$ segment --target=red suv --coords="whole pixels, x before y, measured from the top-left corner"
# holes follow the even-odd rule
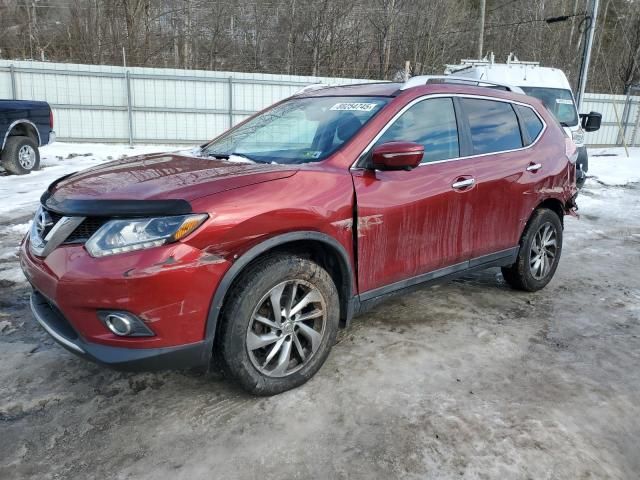
[[[533,292],[545,286],[555,273],[562,247],[563,216],[574,210],[576,149],[549,112],[533,97],[487,88],[450,84],[425,84],[411,87],[393,82],[318,89],[289,98],[252,117],[202,147],[200,152],[155,154],[116,161],[61,178],[45,191],[31,230],[21,245],[21,265],[33,288],[31,306],[36,319],[48,333],[71,352],[106,365],[129,369],[177,368],[209,364],[216,357],[225,372],[253,394],[273,394],[301,385],[316,373],[328,356],[340,326],[347,326],[353,316],[392,294],[487,267],[501,267],[505,280],[513,287]]]

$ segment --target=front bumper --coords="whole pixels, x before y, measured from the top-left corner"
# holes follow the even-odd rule
[[[56,306],[35,289],[31,295],[30,303],[32,312],[36,320],[49,334],[52,338],[69,351],[81,357],[103,365],[122,370],[145,370],[178,369],[206,365],[209,359],[208,344],[204,341],[175,347],[136,349],[107,346],[84,341]]]
[[[28,235],[20,248],[20,261],[23,272],[34,289],[45,301],[34,301],[33,309],[43,320],[41,324],[51,327],[48,331],[57,341],[70,350],[106,364],[117,364],[119,355],[124,362],[160,356],[176,351],[198,349],[197,344],[206,341],[206,329],[211,302],[220,280],[231,264],[224,259],[185,244],[178,243],[146,250],[97,259],[90,257],[81,244],[61,245],[45,258],[37,257],[30,252]],[[125,311],[144,321],[154,336],[117,336],[108,329],[97,314],[102,311]],[[57,314],[53,318],[47,309],[45,303]],[[60,324],[66,324],[67,328],[60,330]],[[59,338],[61,331],[69,333]],[[69,345],[69,341],[81,350]],[[55,321],[56,316],[64,321]]]

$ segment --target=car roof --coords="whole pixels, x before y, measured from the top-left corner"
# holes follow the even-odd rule
[[[397,95],[402,83],[388,82],[372,82],[370,83],[355,84],[345,85],[321,87],[301,92],[297,97],[314,97],[337,96],[383,96],[392,97]]]
[[[403,83],[393,82],[382,82],[380,83],[369,83],[326,87],[305,91],[295,96],[297,98],[322,97],[345,96],[371,96],[394,97],[401,95],[413,96],[417,95],[440,94],[465,94],[498,98],[530,104],[538,107],[538,103],[535,98],[518,93],[488,87],[467,85],[455,83],[426,83],[408,88],[402,89]]]

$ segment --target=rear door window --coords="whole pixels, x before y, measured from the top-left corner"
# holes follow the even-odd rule
[[[511,103],[482,99],[460,98],[461,102],[468,121],[471,133],[474,155],[491,153],[517,149],[524,147],[517,118]]]
[[[518,111],[520,117],[523,123],[522,128],[526,131],[528,136],[528,140],[527,145],[534,142],[536,140],[543,128],[543,124],[538,116],[531,108],[519,105],[514,106]]]
[[[399,117],[394,122],[377,141],[376,145],[395,141],[414,142],[424,145],[425,150],[422,163],[426,163],[450,159],[459,157],[459,139],[453,100],[449,98],[435,98],[421,101],[412,106]]]

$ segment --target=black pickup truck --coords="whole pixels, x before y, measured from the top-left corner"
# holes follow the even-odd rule
[[[39,167],[40,160],[39,147],[52,143],[55,139],[55,133],[53,129],[53,116],[49,103],[38,101],[8,100],[0,100],[0,153],[1,165],[7,172],[15,174],[26,174]]]

